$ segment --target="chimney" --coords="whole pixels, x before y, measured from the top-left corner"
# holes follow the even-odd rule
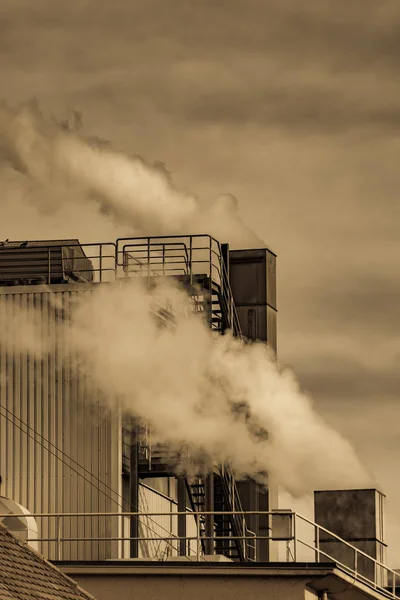
[[[314,491],[314,506],[315,522],[325,529],[331,532],[352,546],[381,563],[385,562],[386,545],[384,541],[384,494],[375,489],[362,489],[358,490],[346,490]],[[354,570],[359,574],[380,585],[385,585],[385,575],[381,569],[377,568],[372,560],[356,552],[351,548],[324,531],[319,529],[317,544],[321,553],[319,560],[328,560],[332,559]]]

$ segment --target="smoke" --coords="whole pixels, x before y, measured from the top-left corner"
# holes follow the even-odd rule
[[[46,337],[46,331],[56,331],[57,344],[63,344],[63,355],[74,361],[77,356],[81,375],[106,401],[113,411],[118,405],[127,413],[146,420],[150,425],[154,441],[166,444],[172,451],[187,448],[192,458],[191,471],[204,464],[229,462],[238,478],[250,476],[267,485],[267,472],[285,489],[295,497],[310,493],[315,489],[364,487],[371,483],[350,444],[323,421],[313,409],[310,399],[302,393],[292,371],[280,368],[268,347],[261,343],[247,344],[229,335],[214,334],[194,310],[186,292],[160,279],[161,283],[150,289],[137,280],[97,286],[92,292],[80,295],[70,309],[68,322],[57,317],[50,328],[44,323],[51,311],[25,313],[21,310],[5,316],[5,337],[2,329],[1,344],[18,351],[32,352],[36,356],[52,351],[53,338]],[[49,294],[49,301],[56,313],[61,309],[56,296]],[[164,321],[160,316],[160,311],[172,316]]]
[[[229,241],[232,246],[258,246],[264,243],[240,221],[236,199],[226,194],[219,195],[210,206],[206,206],[193,195],[174,186],[169,173],[160,164],[150,165],[138,157],[131,157],[113,150],[96,140],[85,137],[81,131],[45,118],[34,102],[16,109],[0,106],[0,183],[2,187],[1,209],[3,217],[0,226],[0,238],[31,238],[34,230],[36,238],[79,237],[82,242],[114,240],[117,236],[138,235],[161,235],[201,233],[211,234],[221,241]]]
[[[157,440],[176,448],[187,446],[196,455],[208,456],[218,463],[229,461],[238,477],[250,476],[265,484],[267,471],[292,495],[298,496],[318,488],[353,487],[368,485],[369,479],[350,445],[314,412],[311,401],[302,393],[292,372],[280,369],[268,348],[263,343],[247,344],[228,335],[213,334],[199,316],[194,313],[187,293],[165,282],[150,290],[133,281],[127,284],[105,286],[81,300],[73,312],[70,344],[80,355],[84,371],[108,398],[118,398],[125,410],[147,420],[155,432]],[[163,306],[175,316],[168,326],[161,327],[154,315]]]
[[[300,495],[319,488],[368,486],[369,479],[351,447],[314,412],[310,399],[302,393],[294,376],[289,370],[281,369],[265,344],[245,344],[229,335],[214,335],[193,310],[186,292],[164,282],[151,289],[132,281],[116,284],[105,284],[82,296],[72,309],[68,326],[56,318],[58,343],[64,343],[64,356],[79,357],[80,371],[112,406],[122,404],[125,411],[149,421],[157,440],[175,449],[187,446],[193,456],[221,463],[229,461],[238,477],[250,476],[266,484],[268,471],[290,494]],[[80,237],[82,242],[112,240],[119,235],[139,235],[207,233],[238,246],[257,246],[260,242],[242,223],[238,215],[236,198],[228,194],[221,195],[211,207],[205,208],[196,197],[176,188],[165,169],[116,152],[65,127],[46,120],[36,106],[25,106],[20,111],[0,108],[0,173],[2,213],[0,238],[32,239],[32,231],[37,238]],[[54,340],[46,339],[44,321],[50,311],[12,312],[3,300],[0,304],[0,341],[3,347],[37,356],[50,351]],[[162,326],[155,316],[160,308],[168,309],[175,317]],[[57,297],[53,295],[53,307],[57,312]]]

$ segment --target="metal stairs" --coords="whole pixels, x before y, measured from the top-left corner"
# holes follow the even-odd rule
[[[117,266],[122,268],[123,277],[145,277],[150,285],[154,285],[159,278],[165,276],[175,279],[186,289],[194,311],[202,317],[213,332],[223,334],[229,331],[235,337],[242,337],[238,318],[234,304],[226,264],[227,248],[211,237],[199,235],[199,236],[141,238],[117,240]],[[247,540],[243,540],[243,535],[255,536],[247,528],[244,516],[240,514],[228,515],[214,515],[213,528],[215,539],[215,551],[237,561],[254,560],[256,548]],[[139,478],[173,476],[183,456],[170,451],[166,445],[152,444],[149,432],[139,438]],[[214,512],[242,511],[239,495],[233,475],[228,464],[214,469],[213,488]],[[194,482],[185,482],[194,513],[205,511],[206,501],[206,491],[204,478],[198,476]],[[197,514],[201,537],[205,537],[206,519]],[[207,547],[202,539],[203,550]],[[163,318],[174,318],[163,314]]]
[[[240,514],[232,514],[228,515],[216,514],[214,518],[213,533],[215,537],[215,543],[214,550],[216,554],[221,554],[235,561],[255,560],[255,542],[243,539],[243,535],[251,538],[256,536],[247,528],[244,516]],[[214,505],[213,509],[216,513],[225,512],[241,511],[242,509],[235,481],[229,467],[215,469],[213,480],[213,491]],[[193,482],[187,482],[188,491],[194,513],[206,511],[206,491],[204,478],[199,477]],[[199,515],[198,520],[200,527],[200,537],[205,536],[205,517]],[[202,541],[203,551],[206,544]]]

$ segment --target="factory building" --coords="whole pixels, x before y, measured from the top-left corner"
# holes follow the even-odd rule
[[[114,242],[82,245],[76,240],[6,242],[0,249],[0,491],[3,523],[101,600],[117,594],[126,599],[142,594],[154,596],[161,580],[163,589],[157,597],[175,598],[199,595],[199,580],[206,576],[212,599],[228,589],[231,596],[310,598],[398,597],[396,575],[384,566],[383,495],[375,490],[321,491],[315,494],[315,523],[288,510],[278,510],[273,481],[265,488],[250,479],[237,482],[229,464],[212,464],[207,471],[189,475],[176,469],[179,458],[165,446],[154,442],[147,422],[114,407],[79,368],[79,357],[66,353],[59,332],[68,332],[76,300],[111,282],[142,278],[150,287],[165,277],[171,277],[187,290],[194,309],[217,336],[228,332],[244,341],[259,340],[277,351],[276,255],[268,249],[234,250],[207,235],[188,236],[119,239]],[[39,334],[46,343],[46,353],[38,352],[38,329],[31,326],[40,313]],[[356,527],[343,526],[349,513]],[[158,317],[170,320],[167,310]]]
[[[162,275],[178,280],[186,289],[212,330],[222,334],[228,329],[234,334],[269,342],[276,350],[276,294],[275,255],[267,249],[234,251],[208,236],[191,236],[175,238],[136,238],[105,244],[81,245],[78,240],[11,242],[0,248],[0,293],[2,320],[10,328],[22,316],[28,320],[40,311],[41,333],[51,347],[46,355],[38,357],[18,345],[18,340],[3,346],[0,353],[1,416],[0,457],[1,495],[33,513],[116,513],[112,518],[64,518],[62,524],[45,517],[39,518],[40,550],[49,558],[80,559],[122,558],[194,552],[194,539],[190,540],[193,549],[158,543],[160,535],[166,532],[194,537],[199,525],[195,516],[172,519],[167,515],[156,519],[120,518],[122,512],[164,513],[192,511],[264,510],[268,508],[268,493],[251,481],[237,483],[228,465],[216,465],[213,472],[189,482],[188,478],[175,476],[174,461],[167,448],[152,444],[151,435],[145,423],[108,409],[108,403],[79,371],[75,361],[65,355],[56,328],[67,328],[76,299],[111,281],[139,277],[154,281]],[[254,536],[262,525],[257,517],[250,517],[251,529],[241,516],[202,518],[201,526],[204,537],[219,529],[225,538],[236,538],[248,529]],[[228,540],[219,543],[218,552],[238,560],[255,551],[254,544]],[[137,538],[141,536],[156,540],[121,542],[121,537]],[[57,545],[55,541],[61,527],[63,539],[77,540]],[[78,541],[82,531],[88,539],[100,538],[97,543]],[[257,549],[268,557],[268,543]],[[204,541],[201,552],[212,552]]]

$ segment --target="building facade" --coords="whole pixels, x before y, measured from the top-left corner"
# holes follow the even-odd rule
[[[234,334],[267,342],[276,350],[276,311],[275,255],[267,250],[230,252],[228,247],[207,236],[188,236],[177,238],[145,238],[118,240],[114,243],[83,246],[76,240],[10,243],[0,249],[0,304],[1,320],[9,334],[0,341],[0,495],[20,504],[33,514],[48,513],[61,514],[78,513],[82,516],[53,518],[37,516],[41,553],[52,559],[79,560],[161,556],[197,553],[196,539],[199,528],[204,538],[219,530],[229,539],[243,534],[243,527],[254,531],[263,526],[258,519],[247,525],[240,516],[200,519],[195,512],[202,511],[268,508],[268,492],[259,490],[254,481],[237,484],[227,465],[216,465],[213,473],[190,482],[184,477],[177,477],[163,448],[152,446],[135,421],[107,408],[109,404],[84,376],[77,366],[77,357],[65,352],[58,333],[67,329],[76,298],[93,292],[95,287],[119,278],[145,277],[152,281],[161,275],[175,278],[183,284],[212,330],[222,333],[228,329]],[[249,557],[242,543],[228,540],[217,547],[202,542],[201,553],[224,553],[235,561]],[[122,516],[128,512],[173,513],[187,511],[189,516],[148,518]],[[160,538],[172,538],[178,534],[189,538],[185,544],[160,543]],[[46,342],[46,354],[40,355],[34,351],[39,337]],[[21,332],[21,319],[25,319],[26,339],[19,339],[11,332]],[[40,323],[28,345],[36,314],[40,314]],[[148,539],[125,542],[124,537]],[[111,516],[97,513],[116,513]]]

